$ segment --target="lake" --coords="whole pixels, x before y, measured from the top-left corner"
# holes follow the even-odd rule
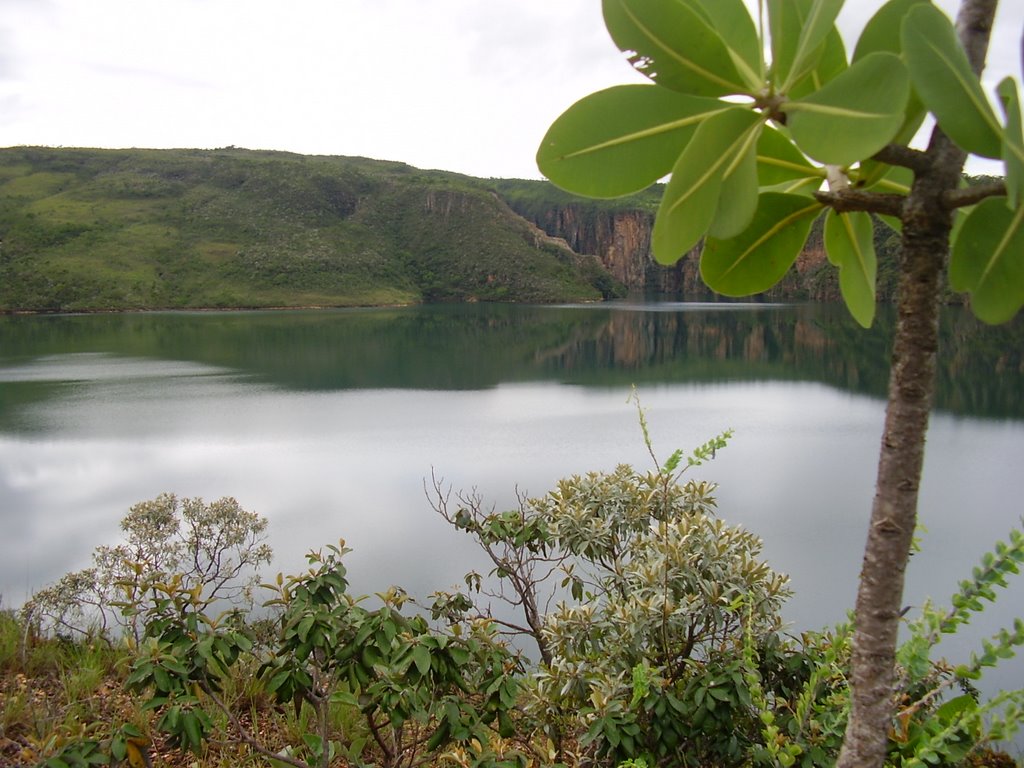
[[[466,570],[485,567],[471,543],[434,515],[423,487],[434,472],[456,490],[472,488],[499,507],[512,507],[517,490],[540,496],[562,476],[626,464],[650,467],[630,393],[636,385],[659,457],[696,446],[729,427],[736,431],[729,446],[691,476],[718,482],[719,515],[762,536],[768,562],[791,577],[795,594],[784,612],[794,631],[841,621],[853,603],[882,427],[892,317],[884,311],[872,332],[860,330],[838,306],[620,301],[609,304],[558,307],[481,305],[326,311],[136,314],[0,318],[0,598],[8,608],[64,573],[87,565],[94,546],[117,542],[119,520],[132,504],[165,491],[212,500],[227,495],[268,518],[275,570],[301,570],[305,551],[345,538],[354,551],[348,559],[353,591],[372,592],[397,583],[419,596],[459,583]],[[907,585],[907,604],[918,605],[929,596],[944,601],[993,543],[1020,521],[1024,491],[1024,323],[988,329],[954,307],[943,315],[940,372],[921,492],[921,552],[913,557]],[[973,631],[985,633],[1021,611],[1024,588],[1017,583]]]

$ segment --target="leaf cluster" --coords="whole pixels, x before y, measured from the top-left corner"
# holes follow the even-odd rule
[[[939,207],[945,217],[963,206],[975,206],[956,229],[949,280],[956,291],[970,293],[973,310],[988,323],[1006,322],[1024,303],[1024,208],[1021,204],[1024,154],[1017,83],[1007,77],[996,90],[1006,121],[998,120],[948,18],[926,0],[888,0],[868,22],[849,59],[835,22],[844,0],[765,0],[756,26],[743,0],[602,0],[604,20],[614,42],[652,83],[617,86],[592,94],[570,107],[550,128],[537,151],[538,167],[555,183],[575,193],[604,198],[631,194],[670,174],[653,226],[653,253],[660,262],[671,265],[703,239],[700,274],[712,290],[732,297],[765,291],[779,281],[800,253],[815,220],[825,215],[825,244],[830,262],[839,270],[840,291],[852,315],[865,327],[873,322],[878,264],[870,213],[885,215],[888,224],[899,229],[917,213],[908,202],[914,178],[929,168],[925,154],[906,148],[929,111],[941,129],[966,152],[1004,160],[1007,182],[963,196],[947,195]]]

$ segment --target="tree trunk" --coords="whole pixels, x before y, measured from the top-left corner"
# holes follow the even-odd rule
[[[837,768],[882,768],[894,711],[893,691],[895,658],[905,573],[917,519],[917,503],[934,382],[942,279],[948,257],[951,216],[943,202],[943,193],[957,188],[966,155],[936,128],[927,151],[928,169],[917,174],[902,214],[903,229],[897,324],[895,335],[885,423],[878,466],[876,488],[856,604],[851,671],[851,711]],[[957,21],[959,35],[976,74],[982,70],[997,0],[964,0]]]

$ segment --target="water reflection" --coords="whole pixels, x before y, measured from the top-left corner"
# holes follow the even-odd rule
[[[26,387],[18,362],[35,361],[37,377],[40,357],[85,352],[135,358],[185,361],[237,372],[276,386],[299,391],[397,388],[463,390],[486,388],[517,381],[553,381],[594,386],[673,382],[774,381],[813,381],[851,392],[883,398],[887,385],[892,315],[883,308],[875,328],[867,332],[855,325],[842,307],[625,302],[577,307],[539,307],[471,305],[319,312],[115,315],[84,317],[0,318],[0,427],[11,429],[14,406],[50,396],[45,388]],[[936,409],[962,415],[1024,419],[1024,400],[1019,395],[1024,385],[1024,321],[994,329],[980,324],[962,309],[950,309],[943,315]]]

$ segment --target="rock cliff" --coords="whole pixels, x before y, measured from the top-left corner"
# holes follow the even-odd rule
[[[651,239],[658,192],[616,201],[594,201],[571,197],[545,182],[508,181],[503,180],[498,189],[513,210],[551,236],[564,240],[576,253],[596,256],[613,276],[633,291],[680,294],[696,298],[714,298],[700,278],[699,267],[700,249],[699,245],[673,266],[663,266],[654,261],[651,251]],[[805,299],[819,301],[831,301],[840,299],[836,273],[828,264],[823,245],[820,226],[816,227],[794,267],[782,282],[764,296],[770,299]]]

